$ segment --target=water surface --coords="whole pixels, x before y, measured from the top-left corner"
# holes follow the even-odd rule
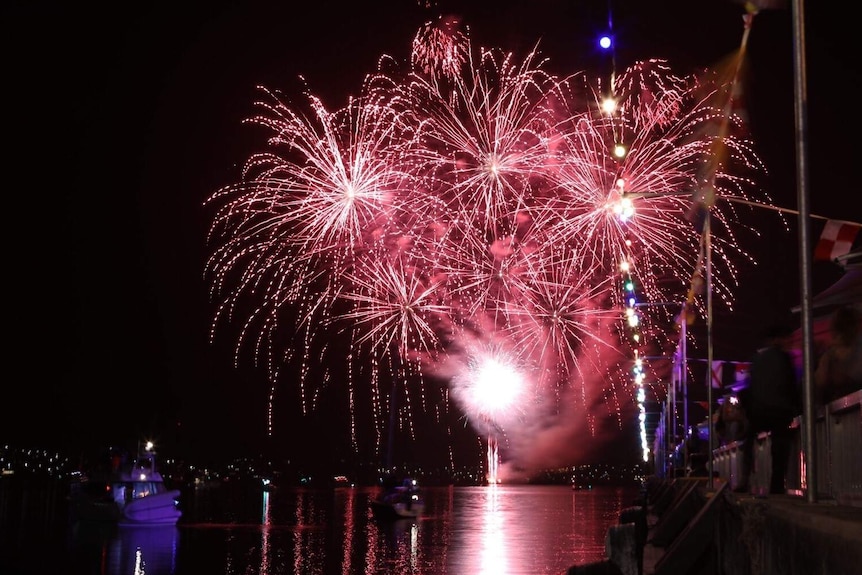
[[[0,574],[54,573],[100,575],[244,575],[252,573],[263,575],[525,575],[562,574],[572,565],[600,561],[604,556],[604,540],[608,527],[618,522],[620,510],[632,505],[637,495],[637,487],[601,487],[578,491],[566,486],[425,487],[426,512],[420,519],[378,522],[371,516],[369,499],[376,493],[376,488],[280,489],[269,492],[247,486],[213,485],[183,492],[182,507],[184,514],[177,527],[119,528],[108,525],[68,523],[62,495],[49,491],[28,492],[26,505],[4,493],[0,497]]]

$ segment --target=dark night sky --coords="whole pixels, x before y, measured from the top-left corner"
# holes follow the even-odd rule
[[[405,59],[417,28],[443,11],[462,15],[475,45],[492,45],[522,53],[537,43],[555,71],[603,73],[609,59],[592,46],[612,10],[618,70],[639,59],[664,58],[679,72],[715,64],[740,46],[743,6],[731,0],[471,2],[451,2],[427,8],[411,0],[370,3],[310,3],[299,10],[294,2],[230,2],[141,3],[134,12],[127,7],[104,9],[73,3],[15,3],[4,5],[4,111],[6,227],[7,359],[0,440],[30,446],[78,447],[132,441],[144,433],[198,454],[215,454],[217,441],[229,441],[225,454],[259,448],[269,384],[250,363],[232,367],[233,333],[223,332],[213,346],[207,337],[214,309],[203,276],[209,216],[202,203],[216,189],[238,179],[240,164],[263,144],[241,121],[252,114],[257,84],[292,91],[300,73],[331,108],[342,105],[384,52]],[[859,64],[846,49],[856,33],[834,3],[807,2],[808,145],[811,213],[833,218],[861,220],[852,170],[860,120],[854,100],[860,81]],[[761,183],[782,207],[797,209],[791,12],[789,6],[758,13],[749,39],[748,111],[758,151],[770,171]],[[745,359],[753,351],[760,328],[773,320],[799,321],[788,310],[799,302],[798,226],[793,216],[786,231],[774,215],[762,215],[763,240],[751,247],[759,266],[741,266],[736,313],[716,309],[716,359]],[[815,291],[824,288],[840,274],[836,265],[818,263],[813,266]],[[816,241],[823,222],[812,219],[812,241]],[[625,447],[636,439],[625,432]],[[320,433],[324,427],[303,422]]]

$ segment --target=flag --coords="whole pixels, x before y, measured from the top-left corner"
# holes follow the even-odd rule
[[[725,362],[720,360],[712,361],[711,376],[711,384],[713,388],[721,388],[723,382],[722,378],[724,367]]]
[[[734,365],[734,384],[742,384],[746,382],[748,378],[751,362],[736,362]]]
[[[712,362],[711,377],[711,384],[713,388],[728,388],[737,386],[746,383],[751,362],[744,362],[716,360]]]
[[[828,220],[822,232],[818,243],[815,249],[814,258],[815,261],[832,261],[850,252],[856,237],[862,225],[838,220]]]

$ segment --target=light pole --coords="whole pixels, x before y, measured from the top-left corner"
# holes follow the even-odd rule
[[[813,370],[814,358],[813,346],[811,268],[811,244],[809,234],[809,206],[807,172],[807,119],[806,68],[804,32],[804,0],[792,0],[793,27],[794,81],[794,96],[796,119],[797,194],[800,211],[799,243],[800,259],[800,287],[802,299],[802,327],[804,379],[804,440],[803,445],[806,458],[806,471],[807,501],[814,504],[817,500],[814,448]]]
[[[700,273],[701,261],[704,261],[706,288],[707,355],[708,367],[712,365],[713,358],[712,301],[712,281],[710,211],[708,206],[702,200],[703,190],[683,190],[672,192],[634,192],[625,190],[619,195],[624,208],[634,211],[632,203],[634,199],[642,198],[646,199],[655,198],[688,196],[696,204],[701,203],[705,208],[703,229],[701,233],[701,250],[692,275],[692,281]],[[684,395],[683,409],[684,413],[684,427],[683,438],[688,432],[688,403],[686,377],[685,373],[687,365],[687,325],[688,307],[693,301],[693,285],[686,300],[682,305],[679,320],[681,334],[676,355],[683,359],[674,366],[678,368]],[[709,453],[713,452],[713,432],[711,423],[713,400],[711,378],[707,386],[707,411],[709,423],[707,429]],[[711,455],[707,458],[708,480],[708,488],[713,490],[713,464]],[[676,404],[675,396],[676,388],[674,383],[672,390],[674,397],[674,407],[673,428],[676,433],[676,420],[675,416]],[[668,305],[672,302],[646,302],[638,305]],[[685,453],[685,467],[689,465],[687,449]]]
[[[676,413],[678,402],[676,397],[677,387],[681,389],[683,393],[682,405],[684,434],[688,429],[688,411],[687,358],[687,324],[684,318],[686,303],[667,301],[658,302],[639,302],[634,304],[634,308],[647,307],[681,307],[679,316],[680,334],[673,357],[661,356],[645,356],[641,358],[646,360],[655,359],[673,359],[673,369],[669,388],[667,392],[668,402],[668,418],[667,422],[674,434],[668,438],[676,436],[678,426]],[[685,466],[688,467],[688,454],[685,453]]]

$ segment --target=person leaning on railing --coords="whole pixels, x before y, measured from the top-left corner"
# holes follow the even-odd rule
[[[822,403],[828,403],[862,388],[862,319],[862,304],[847,304],[835,310],[830,322],[830,331],[831,341],[820,357],[815,374],[815,384]]]

